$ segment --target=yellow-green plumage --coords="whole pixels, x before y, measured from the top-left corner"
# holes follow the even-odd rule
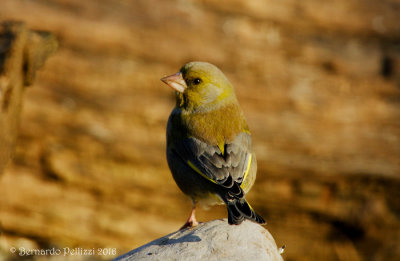
[[[244,116],[236,97],[232,85],[221,71],[213,65],[205,62],[191,62],[183,66],[179,73],[161,79],[176,90],[177,103],[169,118],[167,129],[167,160],[175,181],[183,192],[193,199],[193,203],[205,200],[209,203],[215,203],[224,202],[228,209],[228,219],[230,224],[240,224],[245,218],[260,223],[266,222],[249,206],[245,199],[245,195],[254,183],[256,172],[256,160],[252,149],[250,132]]]
[[[233,141],[237,134],[241,132],[249,132],[249,129],[244,118],[241,110],[237,104],[227,104],[219,109],[201,113],[182,112],[178,118],[173,118],[173,123],[177,128],[173,135],[177,137],[195,137],[213,146],[215,146]]]

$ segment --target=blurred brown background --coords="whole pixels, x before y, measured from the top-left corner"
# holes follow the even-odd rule
[[[257,182],[248,197],[255,209],[267,219],[267,228],[275,238],[278,246],[286,245],[284,260],[400,260],[400,96],[400,2],[396,0],[334,0],[330,1],[260,0],[135,0],[52,0],[0,0],[0,20],[13,19],[25,21],[30,28],[51,31],[57,35],[61,46],[40,71],[34,85],[26,90],[16,151],[12,162],[0,177],[0,259],[15,260],[8,249],[23,246],[27,248],[100,247],[116,248],[120,254],[176,230],[184,223],[190,210],[190,201],[179,191],[170,174],[165,160],[165,127],[168,116],[174,105],[174,94],[159,79],[163,76],[177,72],[183,63],[193,60],[209,61],[219,66],[233,83],[252,132],[259,168]],[[199,219],[203,221],[226,217],[226,209],[221,206],[199,211]],[[99,259],[112,257],[90,256]],[[39,257],[44,261],[53,257]]]

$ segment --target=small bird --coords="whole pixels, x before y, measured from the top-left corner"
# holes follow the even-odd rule
[[[178,73],[160,79],[176,91],[176,105],[170,114],[167,126],[167,160],[174,179],[180,189],[191,198],[193,204],[192,211],[186,223],[182,228],[198,226],[195,214],[196,203],[211,205],[221,203],[225,203],[227,207],[229,224],[239,225],[246,219],[265,225],[264,219],[255,212],[245,199],[245,195],[251,188],[255,182],[257,166],[255,154],[252,149],[252,141],[250,131],[235,94],[233,86],[221,71],[215,66],[206,62],[189,62],[182,67]]]

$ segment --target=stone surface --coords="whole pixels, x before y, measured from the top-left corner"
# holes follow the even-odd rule
[[[184,229],[160,238],[127,253],[115,259],[114,261],[159,260],[169,260],[173,261],[186,260],[205,260],[214,261],[243,260],[266,261],[283,261],[275,242],[270,233],[260,225],[247,221],[238,226],[229,225],[226,219],[222,220],[215,220],[200,224],[196,227],[191,229]]]

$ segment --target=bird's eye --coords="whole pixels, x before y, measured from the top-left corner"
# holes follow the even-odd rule
[[[195,78],[193,81],[194,84],[196,85],[200,84],[202,80],[199,78]]]

